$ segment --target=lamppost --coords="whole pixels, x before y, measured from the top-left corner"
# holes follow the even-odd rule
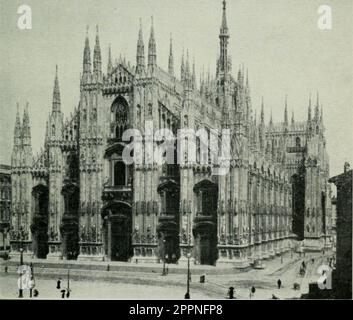
[[[185,295],[185,299],[190,299],[190,261],[191,255],[190,251],[187,255],[188,262],[187,277],[187,291]]]
[[[23,265],[23,250],[24,252],[23,245],[23,235],[21,231],[20,238],[20,265]]]
[[[167,240],[163,239],[163,267],[162,276],[165,276],[166,274],[166,270],[165,266],[166,258],[165,251],[166,251],[165,249],[166,241]]]
[[[23,268],[22,270],[23,262],[23,251],[22,242],[22,238],[21,236],[21,240],[20,255],[20,262],[19,269],[20,273],[19,284],[19,296],[17,297],[22,298],[23,298],[23,293],[22,282],[22,278]]]

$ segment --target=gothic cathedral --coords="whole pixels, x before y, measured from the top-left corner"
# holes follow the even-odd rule
[[[164,71],[158,64],[153,22],[151,27],[146,65],[142,26],[138,35],[135,67],[121,58],[113,64],[110,49],[106,74],[102,70],[101,50],[97,28],[92,60],[88,34],[85,40],[79,104],[70,117],[65,119],[61,107],[58,73],[56,68],[51,112],[46,127],[44,147],[36,157],[32,153],[28,105],[24,111],[22,124],[17,110],[12,157],[12,194],[11,247],[14,255],[23,247],[25,253],[41,259],[64,259],[177,263],[191,256],[195,263],[213,265],[232,264],[236,267],[246,267],[291,250],[320,250],[331,245],[331,218],[329,176],[329,161],[326,150],[322,110],[318,97],[316,103],[309,102],[307,120],[302,122],[288,119],[287,101],[285,101],[283,123],[264,122],[264,102],[259,119],[253,112],[248,74],[242,65],[234,78],[228,47],[230,38],[226,16],[226,1],[223,1],[222,19],[219,37],[220,51],[215,75],[202,73],[198,86],[196,82],[195,64],[190,61],[188,54],[182,57],[180,78],[175,75],[172,39],[170,43],[168,71]],[[125,130],[134,128],[143,132],[146,121],[151,121],[155,129],[168,128],[176,135],[178,130],[183,128],[204,129],[209,132],[226,128],[230,130],[231,158],[229,172],[225,175],[214,175],[215,167],[212,163],[202,163],[196,153],[196,161],[161,165],[154,161],[148,164],[125,164],[122,154],[127,142],[121,139]]]

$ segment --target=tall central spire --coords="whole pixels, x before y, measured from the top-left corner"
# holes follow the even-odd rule
[[[226,14],[226,2],[227,1],[223,0],[223,9],[222,20],[219,37],[220,41],[220,53],[219,68],[219,72],[222,74],[226,75],[228,71],[228,44],[229,36],[227,23]]]
[[[60,107],[61,103],[60,94],[59,84],[58,75],[58,67],[56,64],[56,69],[55,76],[53,92],[52,109],[53,112],[60,112]]]
[[[222,20],[221,33],[227,34],[228,32],[227,22],[226,15],[226,0],[223,0],[223,11]]]

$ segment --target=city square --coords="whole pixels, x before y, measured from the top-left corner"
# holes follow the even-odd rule
[[[69,274],[70,299],[108,299],[145,300],[177,300],[184,299],[187,283],[187,266],[167,266],[168,271],[167,275],[163,276],[163,265],[146,265],[142,266],[134,264],[112,262],[108,263],[98,263],[94,266],[69,262],[63,262],[58,265],[52,265],[44,260],[33,260],[33,265],[36,288],[39,292],[38,299],[62,299],[62,292],[56,288],[58,279],[61,279],[61,289],[66,289]],[[289,253],[283,257],[278,257],[267,263],[264,269],[240,271],[229,270],[219,270],[211,267],[201,270],[196,266],[191,266],[190,298],[196,300],[229,299],[228,289],[234,287],[234,299],[242,300],[255,299],[273,299],[273,295],[279,299],[300,299],[303,294],[307,294],[309,290],[308,283],[316,283],[320,277],[319,267],[323,265],[329,265],[329,260],[333,255],[329,252],[324,255],[319,253],[306,254],[305,257]],[[8,271],[4,273],[5,263],[1,264],[0,283],[1,281],[0,298],[7,299],[18,299],[18,287],[17,283],[18,275],[16,262],[8,261]],[[300,276],[299,271],[303,261],[307,264],[306,276]],[[29,299],[29,290],[24,290],[23,299]],[[250,289],[254,286],[256,290],[252,297],[250,297]],[[277,282],[279,278],[283,282],[279,290]],[[300,289],[294,290],[294,283],[299,283]],[[205,274],[205,282],[200,284],[200,278]]]

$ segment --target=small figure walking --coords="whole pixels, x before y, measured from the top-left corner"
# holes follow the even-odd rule
[[[35,285],[35,281],[33,275],[32,275],[28,283],[30,298],[32,298],[33,288],[34,290]]]
[[[229,287],[228,294],[229,299],[234,299],[234,287]]]
[[[256,291],[255,287],[253,285],[250,290],[250,298],[251,300],[254,295]]]
[[[109,273],[110,269],[110,265],[108,263],[107,268],[106,272],[107,270]]]
[[[61,279],[60,277],[57,281],[57,286],[56,287],[57,289],[61,289]]]
[[[281,288],[282,283],[280,279],[278,279],[277,283],[278,289],[282,289]]]
[[[34,289],[33,292],[33,297],[38,297],[39,293],[40,292],[36,289]]]

